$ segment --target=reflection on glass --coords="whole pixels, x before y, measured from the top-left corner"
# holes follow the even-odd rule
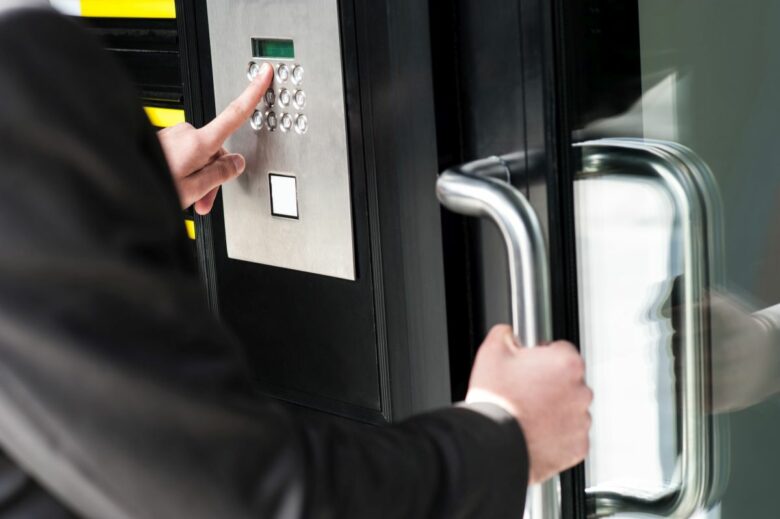
[[[583,316],[604,299],[621,321],[596,314],[583,318],[586,341],[603,353],[611,338],[621,354],[628,350],[626,364],[661,370],[657,377],[649,378],[650,395],[639,406],[626,408],[625,394],[598,413],[608,415],[617,411],[644,419],[656,417],[647,409],[659,410],[658,454],[664,483],[651,492],[647,486],[629,485],[612,480],[602,483],[606,476],[599,468],[597,460],[613,458],[625,466],[627,457],[611,447],[614,442],[593,442],[606,445],[591,461],[589,500],[596,514],[639,511],[686,517],[714,502],[727,477],[728,459],[721,446],[726,431],[721,419],[712,417],[709,395],[711,384],[709,364],[711,345],[707,326],[709,310],[703,303],[717,278],[717,264],[722,240],[720,236],[720,199],[709,169],[693,152],[674,143],[633,139],[606,139],[577,146],[582,152],[583,172],[578,176],[577,201],[580,222],[599,224],[610,231],[606,235],[592,226],[580,226],[578,243],[581,265],[587,268],[592,253],[600,265],[608,254],[612,272],[622,275],[615,284],[604,277],[591,284],[594,269],[579,272],[588,298],[581,306]],[[589,214],[603,214],[603,206],[617,211],[605,222],[588,222]],[[620,328],[621,334],[592,337],[591,330],[600,330],[599,322],[610,329]],[[597,387],[621,377],[610,374],[595,376],[591,383]],[[616,302],[640,301],[625,314],[613,310]],[[661,401],[665,387],[671,387],[670,407]],[[633,436],[643,442],[651,437],[644,431]],[[605,290],[618,285],[625,292],[610,294]],[[666,438],[675,438],[678,447],[674,451]],[[665,357],[668,368],[653,360]],[[623,194],[632,195],[625,203],[618,202]],[[654,334],[658,326],[672,333]],[[656,388],[655,380],[672,382]],[[653,197],[646,189],[651,188],[662,197]],[[623,360],[616,352],[607,352],[610,362],[614,355]],[[619,242],[631,244],[626,248],[614,247]],[[645,295],[649,286],[653,295],[649,301]],[[652,353],[640,363],[645,349]],[[626,380],[613,389],[626,389]],[[639,468],[646,474],[650,467],[646,465]],[[601,425],[594,434],[604,434]],[[644,192],[631,188],[645,186]],[[647,373],[639,367],[635,374]],[[651,329],[641,326],[646,320]]]
[[[777,517],[776,473],[780,465],[780,303],[780,160],[777,141],[780,130],[780,3],[770,0],[743,2],[736,0],[639,0],[642,95],[622,115],[590,121],[576,133],[579,139],[633,136],[685,144],[710,167],[721,192],[725,250],[715,264],[706,267],[722,271],[722,279],[696,302],[709,316],[705,329],[710,375],[710,413],[729,417],[732,432],[725,446],[731,459],[729,483],[705,515],[727,519]],[[588,367],[588,380],[595,392],[591,454],[586,463],[587,486],[592,489],[633,489],[652,497],[674,487],[679,469],[679,354],[677,348],[675,284],[679,283],[680,224],[665,186],[612,171],[612,175],[575,181],[575,197],[579,273],[581,342]]]
[[[673,208],[668,195],[657,182],[616,175],[575,182],[578,260],[579,266],[579,299],[581,311],[581,342],[587,362],[587,379],[597,397],[592,406],[593,425],[590,449],[599,456],[591,456],[586,466],[589,487],[627,487],[643,489],[650,495],[657,495],[670,486],[677,451],[671,343],[672,335],[671,323],[660,311],[669,294],[671,274],[669,261],[673,231]]]

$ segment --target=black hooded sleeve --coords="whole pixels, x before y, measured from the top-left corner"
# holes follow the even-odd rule
[[[135,99],[135,92],[119,67],[74,23],[46,9],[19,11],[0,17],[0,396],[0,446],[15,464],[65,507],[73,513],[94,518],[346,518],[521,517],[529,467],[522,433],[514,421],[494,407],[480,413],[466,408],[444,409],[384,428],[303,420],[275,402],[252,397],[235,338],[210,315],[193,268],[177,199],[157,139]],[[11,473],[8,462],[0,462],[0,472]],[[11,505],[0,503],[0,517]]]

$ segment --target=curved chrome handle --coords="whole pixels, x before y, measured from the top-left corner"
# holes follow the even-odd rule
[[[526,347],[533,347],[552,340],[549,275],[546,246],[538,219],[532,207],[521,193],[509,184],[509,169],[505,160],[499,157],[491,157],[448,170],[441,174],[437,182],[437,197],[443,205],[454,212],[466,215],[487,218],[496,224],[502,235],[507,251],[510,279],[512,327],[520,340]],[[529,487],[526,508],[526,517],[533,519],[558,519],[560,515],[559,478],[555,477],[542,484]]]
[[[682,227],[682,254],[680,291],[682,302],[681,328],[680,418],[678,422],[680,440],[679,485],[661,497],[651,498],[624,489],[587,491],[590,516],[600,517],[622,512],[639,512],[676,517],[687,517],[708,506],[725,486],[728,470],[727,451],[720,446],[727,433],[725,419],[713,417],[710,412],[711,393],[709,314],[706,302],[709,292],[721,278],[722,253],[721,204],[718,190],[709,168],[690,150],[676,143],[633,139],[604,139],[575,145],[582,150],[583,169],[578,180],[617,174],[657,179],[662,181],[671,197],[675,210],[675,217]]]

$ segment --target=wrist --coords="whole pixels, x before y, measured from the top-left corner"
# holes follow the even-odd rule
[[[489,390],[478,388],[473,388],[468,390],[465,400],[465,404],[491,404],[499,407],[519,422],[519,413],[517,409],[512,403],[511,401]]]

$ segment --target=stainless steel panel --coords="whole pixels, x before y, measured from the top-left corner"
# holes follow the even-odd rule
[[[304,133],[261,130],[256,132],[247,123],[225,145],[230,151],[245,154],[248,170],[239,178],[223,187],[224,214],[228,257],[235,259],[353,280],[355,272],[343,77],[337,0],[209,0],[208,11],[216,106],[218,113],[247,86],[247,64],[252,58],[251,38],[293,39],[295,48],[295,59],[263,59],[271,63],[301,64],[306,73],[301,86],[295,86],[290,79],[285,85],[289,89],[303,88],[307,96],[305,107],[299,110],[292,106],[282,109],[276,101],[276,115],[304,113],[308,119],[308,130]],[[291,175],[297,178],[299,219],[275,217],[270,212],[269,173]],[[278,91],[282,85],[275,81],[273,87]]]

